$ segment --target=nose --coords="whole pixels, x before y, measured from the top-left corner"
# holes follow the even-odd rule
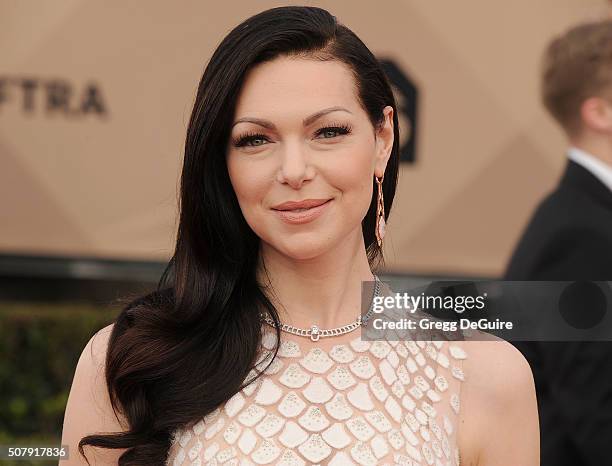
[[[308,157],[307,150],[298,144],[291,144],[286,147],[280,155],[280,165],[277,174],[277,179],[280,183],[287,184],[295,189],[299,189],[303,183],[311,179],[314,175],[314,169],[309,162]]]

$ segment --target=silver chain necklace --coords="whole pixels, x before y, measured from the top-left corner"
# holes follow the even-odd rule
[[[368,311],[363,318],[360,314],[354,323],[331,329],[321,329],[316,325],[313,324],[309,329],[305,329],[282,323],[280,329],[288,333],[305,337],[310,337],[312,341],[318,341],[320,337],[325,337],[336,336],[348,333],[367,323],[373,312],[374,298],[379,296],[380,288],[380,281],[377,275],[374,274],[375,283],[375,287],[371,303]],[[268,324],[274,328],[275,324],[273,320],[270,317],[266,316],[262,319]]]

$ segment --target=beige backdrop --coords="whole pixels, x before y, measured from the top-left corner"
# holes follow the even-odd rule
[[[78,0],[32,1],[0,0],[0,78],[5,80],[0,97],[0,253],[79,255],[113,258],[166,260],[172,252],[176,223],[176,194],[185,131],[200,74],[215,46],[232,27],[255,12],[287,2],[257,2],[157,1],[145,0],[86,2]],[[398,193],[389,224],[386,251],[388,271],[493,276],[501,273],[516,241],[538,199],[555,184],[564,160],[562,135],[539,106],[537,73],[540,54],[549,38],[572,23],[609,14],[609,3],[604,0],[497,0],[433,1],[412,0],[381,2],[338,0],[308,3],[326,8],[354,30],[378,56],[390,57],[419,84],[420,94],[417,164],[403,166]],[[107,114],[46,114],[47,86],[58,78],[67,82],[71,90],[70,113],[79,107],[89,86],[95,86]],[[32,111],[23,110],[23,78],[34,78],[38,87],[28,94]]]

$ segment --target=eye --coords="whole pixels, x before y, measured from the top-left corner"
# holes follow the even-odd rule
[[[234,139],[233,143],[235,147],[254,147],[261,146],[263,141],[267,140],[266,136],[260,133],[251,132],[239,137]]]
[[[268,139],[263,133],[249,132],[236,138],[232,141],[235,147],[256,147],[264,145]],[[329,126],[323,127],[315,132],[315,136],[327,135],[321,139],[331,139],[335,137],[348,134],[352,131],[350,125],[340,124],[334,124]]]
[[[316,133],[317,136],[322,134],[325,135],[331,135],[331,137],[323,137],[323,139],[329,139],[333,138],[335,134],[341,135],[345,135],[351,133],[351,127],[347,125],[341,124],[331,126],[327,126],[319,129]]]

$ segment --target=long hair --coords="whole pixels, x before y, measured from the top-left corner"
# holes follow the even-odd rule
[[[348,65],[357,85],[359,102],[376,130],[384,123],[383,108],[388,105],[393,107],[394,141],[383,182],[385,216],[389,215],[397,184],[399,160],[399,136],[397,111],[393,94],[380,63],[360,39],[326,10],[315,7],[285,6],[270,9],[250,17],[232,30],[215,50],[201,78],[187,131],[179,198],[179,223],[175,250],[154,292],[129,302],[119,314],[110,337],[106,357],[106,382],[113,409],[129,421],[129,431],[86,436],[78,443],[81,455],[84,445],[126,450],[119,459],[119,465],[147,465],[164,464],[171,444],[171,435],[177,429],[193,423],[210,413],[240,390],[254,366],[262,336],[260,316],[263,311],[279,325],[278,314],[256,280],[259,239],[244,219],[230,181],[226,163],[226,148],[237,98],[247,72],[253,66],[280,56],[299,56],[319,60],[335,60]],[[376,241],[376,185],[373,177],[373,195],[369,209],[361,223],[370,267],[376,268],[382,260],[382,252]]]

